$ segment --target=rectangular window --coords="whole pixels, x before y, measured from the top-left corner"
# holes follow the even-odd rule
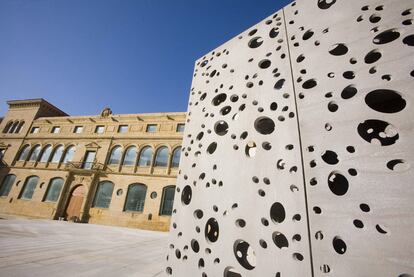
[[[96,125],[95,132],[95,133],[100,134],[104,133],[104,126],[100,125],[98,125],[97,127]]]
[[[60,133],[60,127],[59,126],[55,126],[54,128],[53,126],[51,133],[58,134],[56,133]]]
[[[79,134],[83,132],[83,126],[75,126],[74,131],[74,133]]]
[[[38,127],[32,127],[30,134],[31,133],[36,134],[34,133],[39,133],[39,129],[41,128]]]
[[[128,125],[120,125],[118,128],[118,133],[127,133],[128,129]]]
[[[91,169],[93,165],[94,159],[95,161],[96,152],[94,151],[87,151],[85,155],[85,157],[82,168],[85,169]]]
[[[175,191],[175,187],[173,186],[169,186],[171,187],[166,187],[164,190],[163,195],[161,211],[161,215],[172,215],[173,206]]]
[[[155,124],[148,124],[146,130],[146,132],[151,133],[153,133],[157,131],[157,125]]]
[[[182,133],[183,132],[184,132],[185,125],[183,124],[177,124],[176,132]]]

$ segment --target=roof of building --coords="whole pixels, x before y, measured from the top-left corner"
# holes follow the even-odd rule
[[[64,116],[68,116],[68,114],[58,108],[44,99],[42,98],[38,98],[34,99],[29,99],[15,100],[11,100],[7,101],[7,105],[8,104],[10,108],[15,108],[33,106],[45,106],[60,115]]]

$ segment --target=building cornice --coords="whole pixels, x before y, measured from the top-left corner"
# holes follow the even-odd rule
[[[128,135],[124,136],[116,136],[118,137],[110,136],[87,136],[83,137],[75,136],[58,136],[54,137],[50,136],[28,136],[20,139],[24,139],[25,141],[30,140],[60,140],[64,139],[71,140],[77,140],[82,141],[89,140],[93,141],[98,140],[107,140],[111,139],[118,140],[135,140],[140,139],[140,140],[144,139],[153,140],[182,140],[184,136],[180,135],[174,136],[170,135],[162,136],[148,136],[142,135],[144,136],[134,135]]]
[[[107,117],[102,117],[98,115],[94,116],[79,116],[57,117],[40,117],[33,122],[36,123],[69,123],[85,123],[89,122],[98,123],[113,123],[115,122],[120,123],[124,122],[127,123],[142,122],[140,123],[149,122],[155,122],[153,121],[162,122],[185,122],[186,112],[173,112],[171,113],[157,113],[135,114],[129,114],[111,115]]]

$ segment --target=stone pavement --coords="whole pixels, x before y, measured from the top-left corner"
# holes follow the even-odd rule
[[[150,277],[161,276],[164,269],[168,233],[164,233],[117,227],[113,227],[89,224],[78,224],[60,221],[42,220],[34,220],[18,218],[11,218],[7,219],[0,217],[0,276],[10,277],[31,276],[114,276],[118,277],[125,276]]]

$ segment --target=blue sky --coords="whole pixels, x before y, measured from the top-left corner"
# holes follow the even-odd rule
[[[0,0],[0,116],[5,114],[7,107],[6,101],[12,99],[44,98],[71,115],[87,115],[100,113],[103,107],[108,106],[116,113],[169,112],[186,110],[195,60],[292,1],[279,0],[131,0],[46,0]]]

